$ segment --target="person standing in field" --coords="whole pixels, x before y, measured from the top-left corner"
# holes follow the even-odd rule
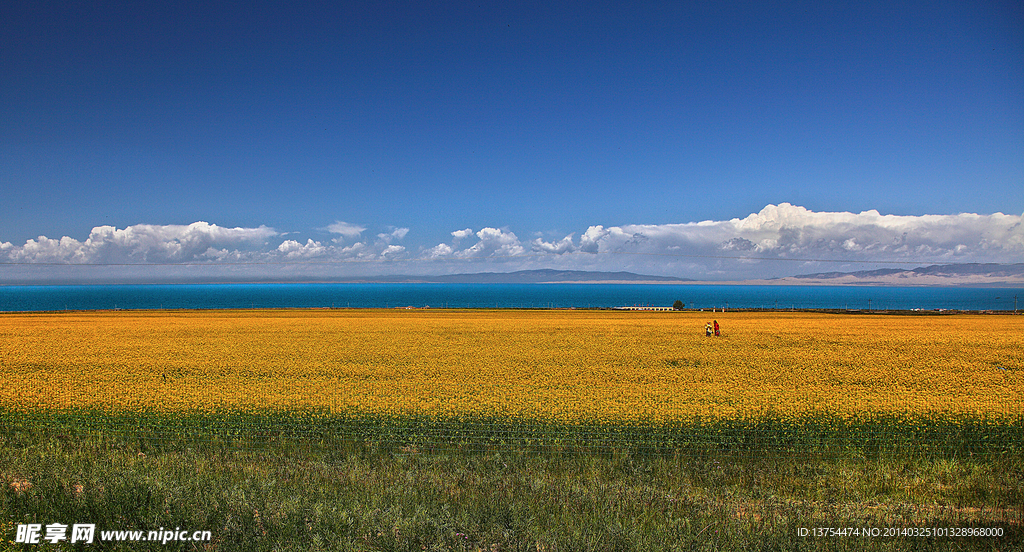
[[[716,319],[713,326],[714,330],[714,334],[716,337],[720,336],[720,328],[718,323]]]
[[[706,336],[709,337],[712,335],[712,325],[709,321],[705,326]]]

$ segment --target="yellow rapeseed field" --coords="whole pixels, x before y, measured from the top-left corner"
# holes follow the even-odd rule
[[[96,407],[113,410],[206,411],[315,408],[335,412],[511,415],[556,420],[662,421],[693,416],[730,417],[775,413],[799,415],[826,412],[843,416],[876,413],[945,413],[1020,418],[1024,386],[1024,316],[980,315],[914,316],[793,313],[610,312],[606,311],[254,310],[0,314],[0,406],[18,408]],[[705,338],[703,325],[716,318],[722,326],[722,338]]]

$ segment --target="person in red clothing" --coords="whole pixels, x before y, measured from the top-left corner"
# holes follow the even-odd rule
[[[720,336],[720,328],[718,323],[716,319],[714,322],[714,334],[716,337]]]

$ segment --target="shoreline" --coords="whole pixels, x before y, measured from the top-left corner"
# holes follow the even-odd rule
[[[106,281],[94,282],[47,282],[39,283],[17,282],[0,282],[0,288],[9,287],[115,286],[257,285],[366,285],[514,285],[617,285],[730,286],[849,287],[859,288],[872,287],[921,288],[975,288],[1024,289],[1024,278],[956,277],[921,276],[912,278],[861,278],[844,276],[836,278],[809,278],[787,277],[767,279],[733,280],[685,280],[675,281],[653,280],[571,280],[528,282],[436,282],[424,280],[392,281],[375,279],[357,280],[307,280],[237,281],[155,282],[151,281],[131,282]]]
[[[8,315],[29,314],[134,313],[205,312],[240,312],[327,311],[357,311],[361,312],[376,311],[386,312],[399,311],[466,312],[494,312],[513,311],[536,312],[565,311],[630,313],[685,314],[696,314],[763,313],[768,314],[799,313],[824,314],[931,316],[966,315],[1002,315],[1015,316],[1024,315],[1024,309],[1018,311],[990,309],[972,310],[948,309],[858,309],[832,308],[719,308],[705,309],[637,308],[626,306],[608,307],[435,307],[395,306],[391,307],[268,307],[246,308],[231,307],[183,308],[116,308],[94,309],[26,310],[0,311],[0,316]]]

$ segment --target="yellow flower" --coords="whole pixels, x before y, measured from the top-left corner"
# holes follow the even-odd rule
[[[976,315],[932,316],[858,316],[805,313],[722,313],[718,320],[727,331],[721,339],[705,339],[702,314],[589,311],[517,311],[269,310],[265,311],[168,311],[0,314],[0,382],[0,407],[57,409],[88,407],[119,411],[206,412],[259,409],[390,414],[490,415],[570,421],[634,422],[679,420],[694,417],[744,418],[766,415],[798,417],[823,412],[842,417],[870,414],[972,415],[1006,419],[1022,417],[1024,317],[988,315],[981,326]]]

